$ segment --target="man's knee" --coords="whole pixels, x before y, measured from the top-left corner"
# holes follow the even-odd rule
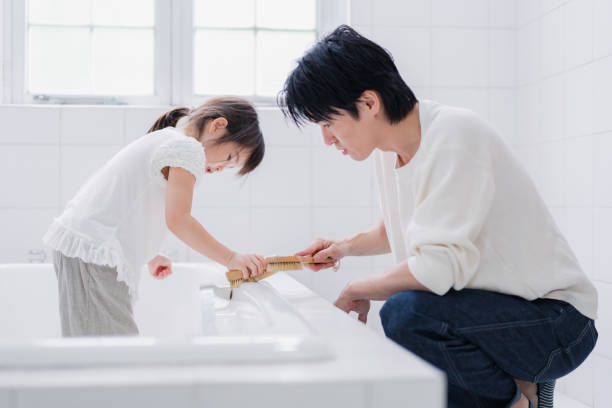
[[[425,317],[424,314],[432,300],[437,295],[421,291],[403,291],[395,294],[388,299],[383,306],[380,312],[381,322],[386,335],[397,342],[402,338],[404,340],[413,331],[418,330],[422,324],[421,320]]]

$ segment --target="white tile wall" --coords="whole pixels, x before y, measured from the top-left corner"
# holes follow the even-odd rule
[[[3,176],[3,185],[4,191],[0,198],[0,207],[20,208],[55,207],[59,205],[59,159],[60,155],[59,146],[55,145],[36,145],[32,146],[22,145],[0,145],[0,172]]]
[[[541,162],[541,180],[540,191],[544,199],[549,206],[561,206],[565,205],[565,183],[563,179],[566,149],[565,143],[561,141],[556,141],[552,142],[545,142],[542,146],[539,159]]]
[[[612,184],[610,181],[610,174],[612,174],[612,160],[609,159],[612,157],[612,132],[592,136],[593,137],[594,153],[593,162],[593,171],[594,205],[597,207],[612,207]]]
[[[517,0],[517,25],[522,26],[529,22],[539,15],[543,9],[542,5],[543,1],[521,0]]]
[[[502,137],[509,143],[515,139],[516,131],[516,127],[517,91],[514,89],[490,89],[488,94],[489,110],[489,119]]]
[[[125,111],[125,124],[124,126],[125,142],[129,143],[135,139],[145,134],[150,127],[163,113],[167,111],[169,107],[131,107]]]
[[[0,134],[0,143],[29,144],[56,144],[59,142],[60,130],[60,109],[55,107],[23,106],[4,106],[0,113],[0,121],[5,127]],[[31,120],[35,116],[38,120]]]
[[[483,29],[461,28],[433,28],[432,33],[432,86],[460,86],[487,87],[488,45],[488,38],[487,31]]]
[[[557,140],[562,139],[564,135],[563,128],[564,109],[563,88],[563,82],[561,76],[553,76],[541,81],[537,86],[538,98],[538,110],[536,114],[538,118],[539,127],[536,136],[536,140]]]
[[[594,130],[593,121],[593,66],[591,64],[581,66],[566,73],[563,77],[564,82],[563,86],[564,92],[564,112],[571,113],[563,117],[566,137],[579,136],[590,134]]]
[[[556,9],[547,14],[542,18],[540,26],[540,76],[545,77],[560,72],[563,68],[563,51],[564,49],[562,41],[563,37],[563,9]]]
[[[563,12],[563,34],[561,43],[564,49],[564,69],[570,69],[579,65],[587,63],[593,59],[593,0],[572,0],[567,5],[562,8]]]
[[[124,119],[125,109],[118,109],[114,107],[66,107],[61,110],[62,119],[60,123],[61,137],[62,143],[71,144],[119,145],[124,144]]]
[[[594,403],[593,407],[600,408],[608,407],[612,406],[612,394],[610,391],[610,383],[612,375],[612,359],[597,355],[594,355]]]
[[[609,74],[612,72],[612,56],[593,61],[593,81],[594,85],[593,92],[593,120],[595,132],[603,132],[612,130],[612,115],[610,115],[610,97],[612,90],[612,75]]]
[[[517,40],[516,31],[512,29],[505,29],[503,30],[494,30],[490,31],[489,62],[489,71],[490,75],[489,82],[489,86],[502,87],[514,87],[516,83],[516,60]]]
[[[593,250],[594,254],[593,271],[593,278],[599,281],[612,284],[612,260],[612,236],[609,231],[612,231],[612,208],[594,208],[593,213]]]
[[[597,58],[612,55],[612,24],[609,23],[612,19],[612,3],[608,0],[593,0],[593,49],[594,57]]]
[[[516,18],[517,8],[517,1],[513,0],[493,0],[489,2],[490,13],[489,20],[491,27],[508,28],[516,29],[517,22]]]
[[[361,162],[356,162],[344,155],[333,147],[318,147],[313,150],[313,204],[318,207],[342,207],[369,206],[371,202],[371,164],[369,159]]]
[[[564,166],[564,176],[561,177],[564,181],[565,204],[571,207],[592,207],[593,201],[593,168],[590,164],[593,160],[593,138],[586,136],[570,138],[566,139],[566,158]],[[586,165],[576,165],[576,163],[588,164]]]
[[[448,105],[461,107],[470,109],[477,113],[483,117],[488,117],[490,108],[489,101],[489,91],[485,88],[461,88],[440,87],[432,89],[432,99]]]
[[[595,351],[599,355],[612,359],[612,284],[597,281],[595,282],[599,297],[599,302],[598,319],[596,323],[596,327],[598,331],[599,336]]]
[[[452,26],[475,27],[486,27],[489,22],[489,18],[488,14],[489,8],[489,1],[485,0],[432,0],[432,25],[437,26]]]
[[[518,85],[525,85],[534,81],[538,78],[540,61],[541,57],[540,52],[541,45],[539,41],[539,33],[540,27],[536,22],[532,22],[524,26],[522,26],[518,29],[517,38],[517,79]],[[530,2],[534,4],[539,2]]]
[[[591,355],[583,364],[567,376],[567,379],[565,383],[565,394],[589,406],[593,406],[594,376],[594,355]]]
[[[395,62],[401,75],[407,82],[413,86],[431,86],[431,33],[429,28],[419,27],[390,27],[386,25],[384,26],[375,26],[370,29],[370,38],[389,51],[394,57]],[[397,40],[402,38],[402,42]]]
[[[409,26],[429,26],[431,19],[431,0],[370,0],[368,1],[359,1],[355,3],[362,3],[363,10],[370,10],[371,14],[370,24],[377,26],[381,25],[402,27]]]
[[[252,202],[254,206],[282,207],[289,206],[309,206],[311,193],[310,185],[311,179],[309,149],[294,147],[267,147],[265,159],[252,176]]]
[[[599,407],[611,406],[609,386],[612,380],[612,320],[610,300],[612,293],[612,267],[610,231],[612,227],[612,159],[612,118],[609,96],[612,91],[612,47],[611,34],[612,2],[605,0],[569,0],[541,1],[519,0],[517,12],[517,48],[518,85],[517,130],[514,145],[523,157],[559,224],[585,271],[594,282],[599,292],[599,317],[596,323],[599,333],[598,344],[595,351],[581,367],[561,381],[567,395],[588,406]]]
[[[584,271],[589,277],[593,278],[593,214],[591,208],[581,207],[569,207],[565,209],[566,222],[565,220],[565,235],[579,262]]]

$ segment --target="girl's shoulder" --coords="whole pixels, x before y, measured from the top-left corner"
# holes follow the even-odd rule
[[[152,133],[160,132],[153,136],[159,137],[158,145],[153,152],[151,160],[151,170],[153,175],[165,184],[166,181],[164,177],[160,178],[160,170],[166,167],[181,167],[193,174],[196,179],[196,185],[205,171],[205,157],[204,148],[201,143],[194,138],[185,135],[184,133],[177,129],[168,127]]]

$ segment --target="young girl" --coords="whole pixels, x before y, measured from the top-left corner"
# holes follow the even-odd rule
[[[106,335],[134,335],[139,333],[132,312],[132,300],[136,298],[140,271],[145,262],[153,276],[164,279],[171,271],[171,260],[157,253],[162,242],[169,231],[195,250],[230,269],[241,269],[245,278],[263,273],[265,260],[260,255],[235,253],[213,238],[191,214],[193,192],[204,174],[218,172],[228,167],[241,166],[239,174],[244,175],[255,169],[263,159],[265,148],[255,109],[248,101],[234,97],[220,97],[208,101],[196,109],[176,108],[164,114],[152,125],[147,134],[125,147],[93,175],[67,205],[63,213],[55,219],[42,240],[53,249],[54,268],[58,279],[61,324],[63,336]],[[180,118],[184,125],[175,128]]]

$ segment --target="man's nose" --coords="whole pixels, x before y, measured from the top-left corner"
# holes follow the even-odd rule
[[[327,145],[332,145],[336,140],[334,136],[332,134],[327,128],[323,127],[321,127],[322,137],[323,135],[324,143]]]

